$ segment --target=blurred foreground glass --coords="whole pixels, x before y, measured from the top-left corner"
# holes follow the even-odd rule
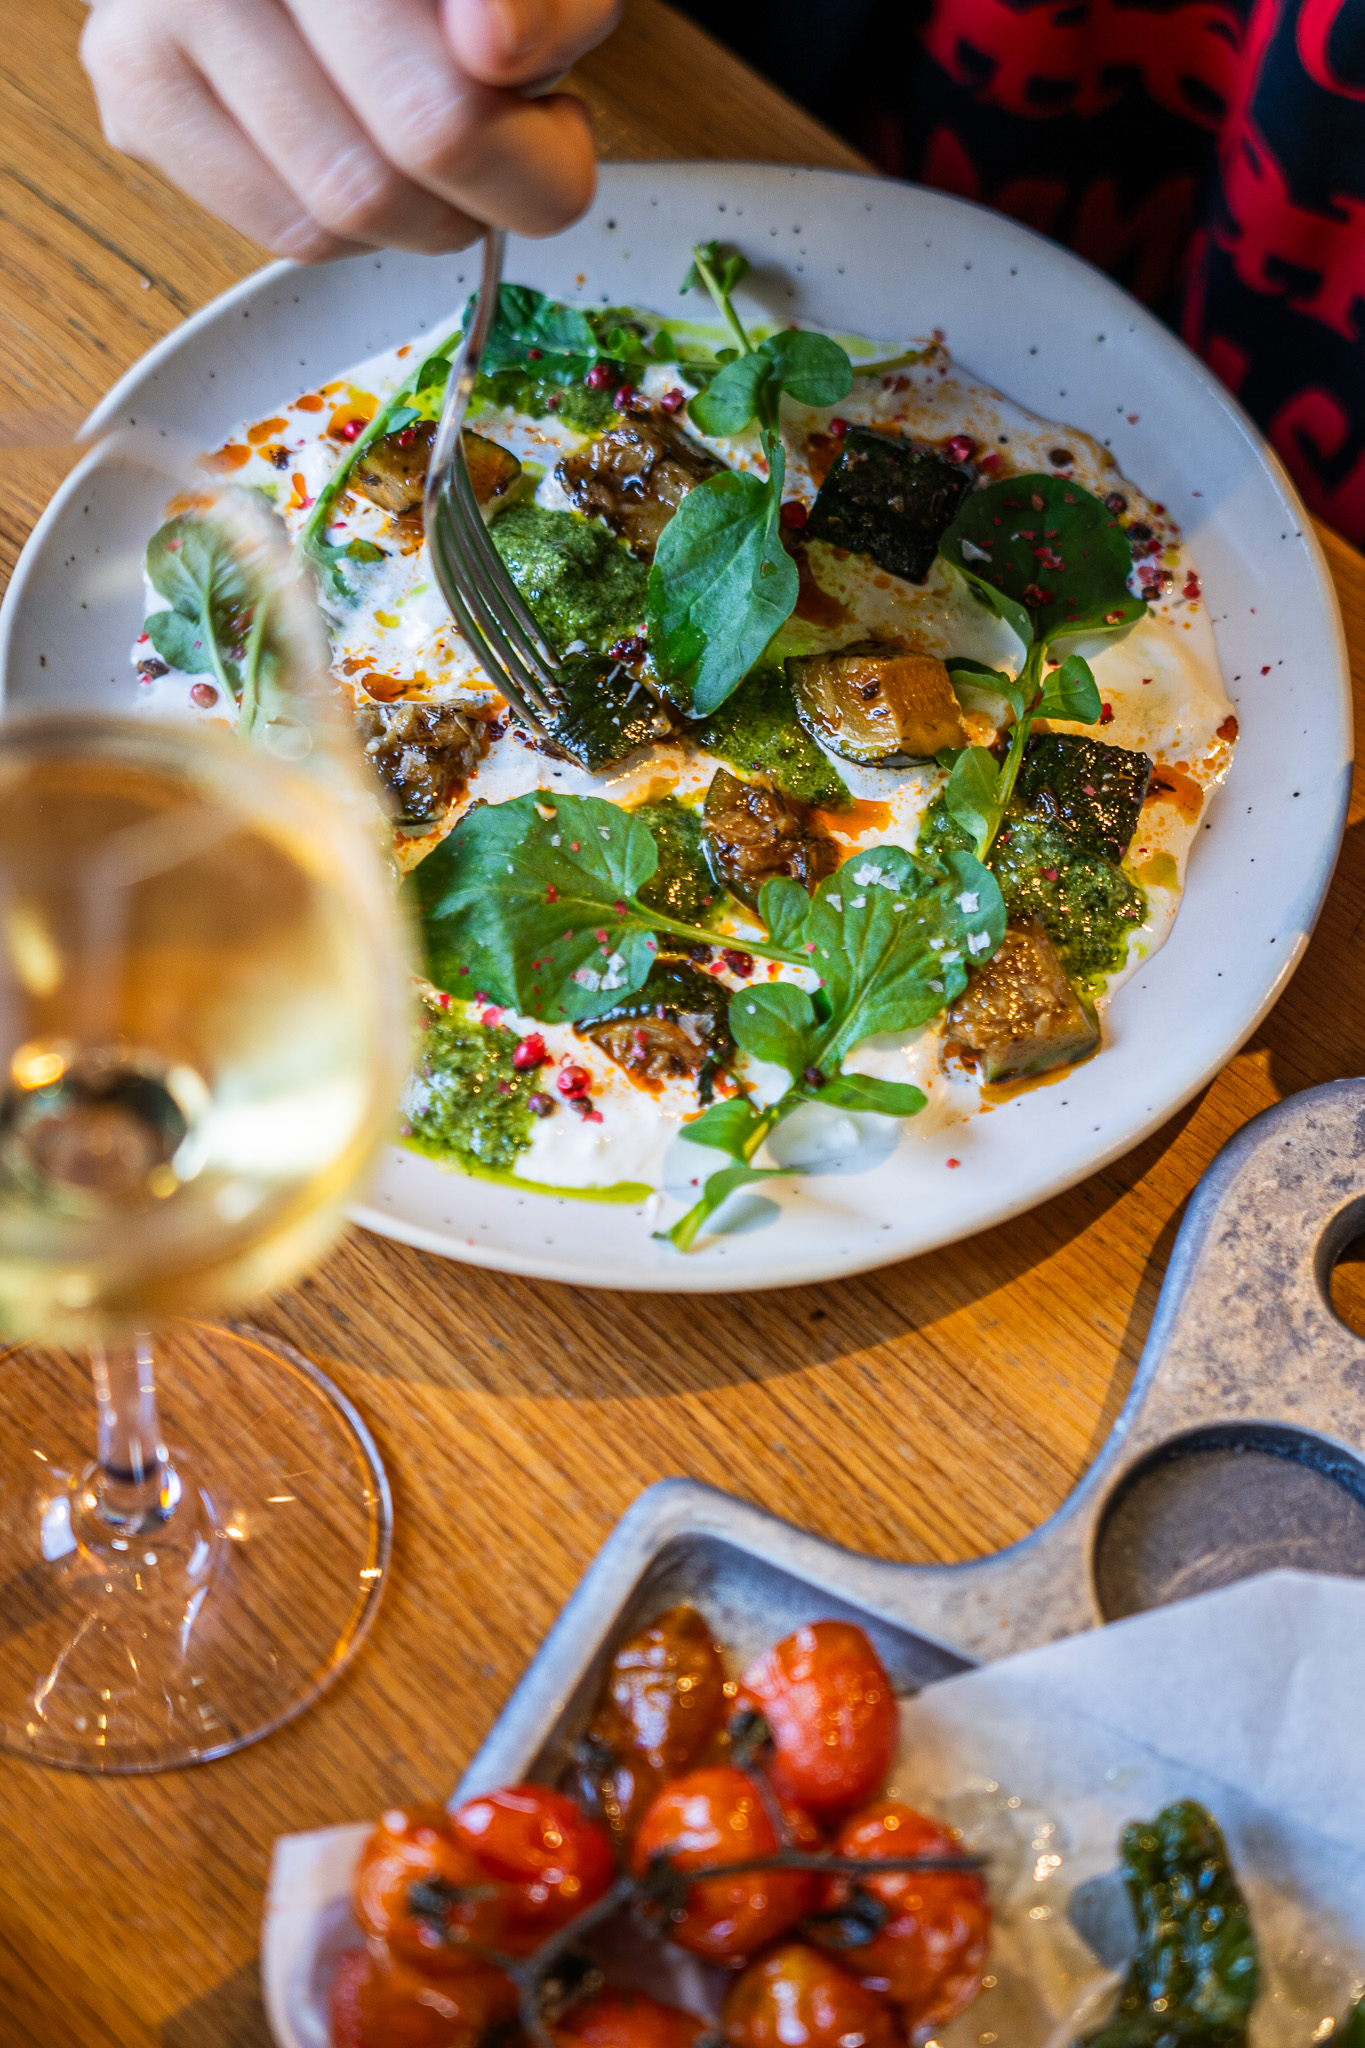
[[[209,560],[219,588],[220,683],[240,703],[236,723],[134,715],[134,675],[124,668],[127,713],[72,707],[60,687],[0,722],[0,1326],[15,1339],[0,1372],[0,1745],[45,1762],[90,1770],[144,1771],[212,1758],[270,1731],[316,1698],[364,1634],[382,1586],[391,1536],[388,1488],[371,1438],[350,1404],[301,1356],[252,1332],[180,1319],[247,1300],[292,1277],[325,1247],[386,1134],[406,1060],[408,963],[372,800],[335,713],[320,622],[272,518],[244,494],[193,490],[172,533],[192,579]]]

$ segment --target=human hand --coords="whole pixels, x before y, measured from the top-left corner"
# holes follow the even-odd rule
[[[556,77],[611,30],[622,0],[93,0],[80,51],[96,92],[106,136],[115,147],[163,172],[194,199],[279,254],[313,262],[381,245],[435,253],[463,247],[489,222],[530,236],[554,232],[576,218],[592,198],[596,172],[586,108],[571,95],[524,96],[539,81]]]

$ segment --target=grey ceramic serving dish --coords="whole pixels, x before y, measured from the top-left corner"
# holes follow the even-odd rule
[[[952,1566],[901,1564],[854,1554],[706,1485],[677,1478],[650,1486],[624,1516],[568,1603],[465,1775],[457,1796],[526,1778],[553,1778],[593,1708],[604,1668],[619,1642],[666,1607],[685,1600],[699,1607],[742,1660],[803,1622],[835,1615],[859,1620],[875,1640],[899,1693],[966,1668],[1281,1565],[1365,1576],[1365,1342],[1335,1316],[1327,1290],[1341,1249],[1365,1230],[1365,1080],[1346,1080],[1295,1097],[1255,1119],[1224,1149],[1197,1189],[1181,1229],[1133,1387],[1099,1459],[1059,1512],[1027,1539],[998,1554]]]

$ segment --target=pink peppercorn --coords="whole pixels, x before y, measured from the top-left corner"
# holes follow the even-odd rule
[[[682,409],[686,401],[684,390],[679,387],[673,387],[662,395],[660,402],[662,409],[671,414],[675,414]]]
[[[618,412],[629,412],[635,404],[637,394],[635,388],[627,383],[618,388],[613,397],[613,405]]]
[[[780,510],[780,521],[783,527],[792,531],[800,531],[807,525],[809,515],[807,507],[800,500],[788,500],[783,503]]]
[[[975,440],[964,433],[952,437],[946,442],[944,452],[955,463],[966,462],[975,451]]]
[[[355,441],[362,431],[364,423],[358,419],[352,419],[343,423],[339,430],[341,438],[349,442]]]
[[[205,682],[200,682],[192,686],[190,693],[191,700],[197,708],[208,709],[218,701],[218,691],[215,685]]]
[[[841,417],[834,417],[829,424],[829,433],[836,438],[842,438],[848,430],[849,422]]]
[[[612,372],[609,365],[599,361],[585,373],[584,382],[587,388],[594,390],[604,390],[612,380]]]
[[[722,950],[721,959],[732,972],[742,979],[748,979],[754,973],[754,960],[752,954],[738,949],[727,948]]]
[[[538,1033],[531,1033],[518,1043],[513,1053],[513,1066],[519,1072],[532,1071],[547,1063],[549,1056],[543,1037]]]
[[[535,1092],[528,1099],[527,1106],[531,1113],[539,1118],[543,1118],[553,1113],[555,1106],[553,1099],[549,1095],[542,1092]]]
[[[1114,715],[1112,705],[1106,701],[1102,706],[1100,720],[1100,725],[1106,725],[1112,721]]]
[[[557,1078],[557,1086],[561,1094],[572,1101],[587,1097],[590,1093],[592,1078],[589,1070],[578,1065],[570,1064],[562,1069]]]

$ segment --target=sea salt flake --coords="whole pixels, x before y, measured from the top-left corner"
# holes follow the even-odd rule
[[[968,952],[975,955],[987,949],[990,944],[990,935],[986,932],[980,932],[969,935],[967,942]]]
[[[967,916],[979,912],[979,893],[974,891],[965,891],[956,898],[959,907]]]

